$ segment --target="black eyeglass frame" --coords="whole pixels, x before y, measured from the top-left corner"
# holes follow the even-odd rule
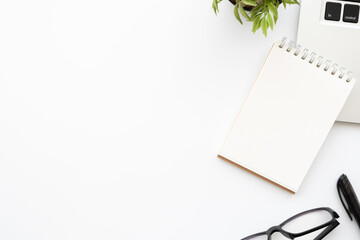
[[[335,219],[339,218],[339,216],[335,211],[330,208],[324,207],[320,208],[317,208],[305,211],[295,215],[290,218],[286,220],[278,226],[274,226],[270,228],[266,231],[257,233],[249,236],[242,239],[240,240],[249,240],[256,237],[260,236],[265,235],[267,236],[268,240],[271,240],[271,235],[276,232],[279,232],[286,237],[290,239],[294,239],[319,230],[323,228],[326,228],[313,240],[321,240],[335,228],[339,225],[339,222]],[[283,227],[285,225],[291,221],[301,216],[305,215],[309,213],[319,211],[321,211],[324,210],[330,213],[332,217],[332,219],[326,223],[323,224],[303,232],[297,233],[292,233],[284,230]]]

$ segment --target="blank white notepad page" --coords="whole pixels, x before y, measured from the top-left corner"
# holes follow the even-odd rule
[[[280,185],[293,192],[297,191],[301,183],[344,104],[354,84],[355,78],[348,83],[345,76],[339,79],[339,70],[335,75],[331,74],[332,69],[324,70],[324,63],[317,68],[317,57],[313,63],[309,63],[310,55],[305,60],[300,57],[305,53],[301,52],[296,56],[294,55],[295,49],[287,51],[288,46],[280,47],[281,42],[275,42],[256,80],[219,153],[220,156],[234,162],[251,171],[262,176],[275,183]]]

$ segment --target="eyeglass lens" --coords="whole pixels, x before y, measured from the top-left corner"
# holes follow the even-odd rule
[[[329,211],[323,210],[317,210],[300,216],[283,225],[282,229],[288,232],[293,233],[301,233],[308,230],[315,228],[327,223],[332,220],[332,216]]]

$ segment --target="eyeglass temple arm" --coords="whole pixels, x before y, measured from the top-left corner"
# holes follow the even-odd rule
[[[333,223],[320,233],[314,240],[320,240],[322,239],[327,235],[335,228],[340,224],[338,223],[340,222],[336,221]]]

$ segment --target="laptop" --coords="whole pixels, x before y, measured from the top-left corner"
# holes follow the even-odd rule
[[[297,43],[309,49],[313,50],[320,56],[325,56],[334,63],[351,71],[354,77],[360,80],[360,24],[359,18],[360,0],[345,1],[339,0],[301,0],[301,6],[299,24],[298,30]],[[360,123],[360,81],[358,81],[355,85],[337,120],[345,122]]]

